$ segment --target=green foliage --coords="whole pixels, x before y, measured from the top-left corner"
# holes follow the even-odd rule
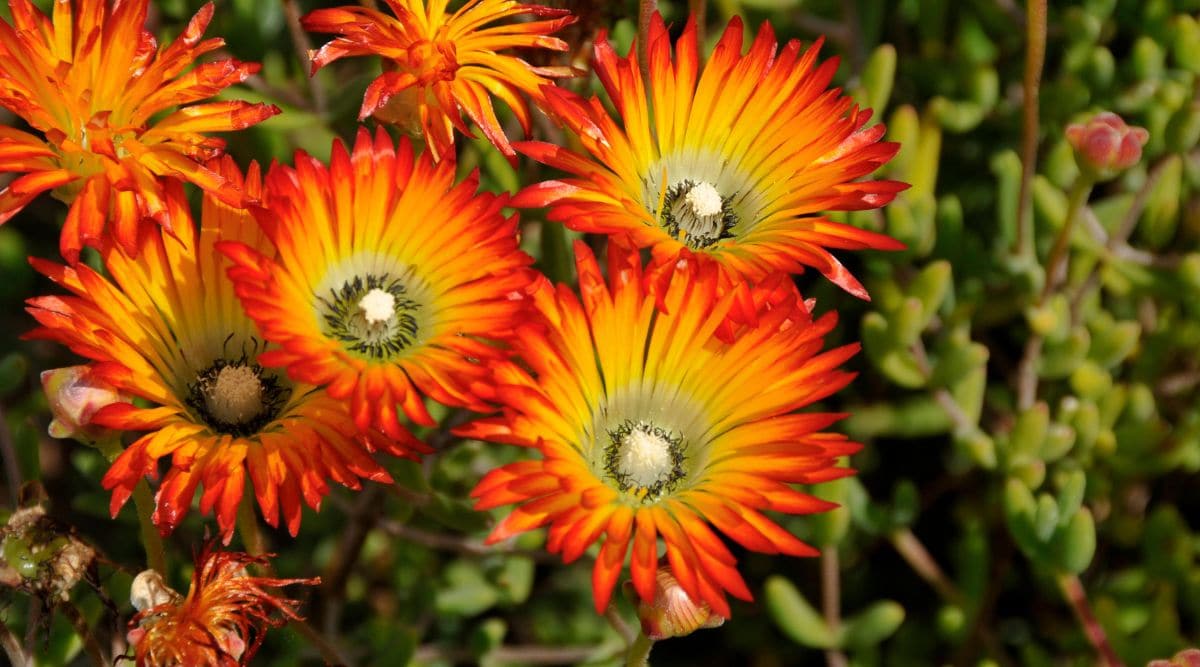
[[[1007,664],[1097,664],[1096,653],[1064,598],[1062,581],[1079,581],[1112,649],[1129,665],[1169,656],[1200,639],[1200,508],[1195,491],[1200,462],[1200,4],[1193,0],[1080,0],[1049,3],[1047,57],[1039,91],[1036,164],[1022,163],[1026,4],[935,0],[724,0],[708,3],[708,43],[730,15],[741,14],[751,28],[768,19],[782,38],[828,36],[824,54],[843,58],[836,80],[886,125],[900,152],[879,173],[912,186],[885,209],[829,216],[898,238],[907,249],[891,253],[838,253],[873,296],[863,303],[831,288],[810,271],[796,280],[819,312],[839,310],[841,327],[830,345],[862,341],[855,382],[822,407],[850,415],[835,427],[866,445],[847,462],[860,474],[810,490],[842,507],[825,515],[783,520],[786,528],[840,557],[838,615],[830,619],[823,597],[830,583],[817,561],[734,551],[755,602],[736,602],[725,626],[656,645],[651,661],[665,664],[818,664],[821,651],[844,652],[852,665]],[[625,649],[622,635],[592,609],[591,568],[595,548],[568,566],[545,554],[543,532],[487,547],[483,539],[501,514],[476,513],[467,493],[485,472],[527,455],[516,448],[459,440],[432,429],[440,449],[423,462],[385,461],[396,484],[333,492],[321,512],[307,514],[299,537],[265,531],[280,576],[322,576],[319,591],[298,590],[304,615],[356,664],[529,664],[543,650],[568,650],[567,662],[617,665]],[[33,325],[21,308],[30,295],[61,293],[29,269],[26,256],[54,258],[64,211],[57,201],[38,201],[0,229],[0,425],[5,446],[4,508],[16,507],[16,481],[40,481],[50,493],[49,511],[103,552],[99,590],[80,584],[71,595],[84,618],[108,638],[124,632],[131,576],[145,564],[131,508],[110,519],[100,454],[44,435],[50,416],[36,373],[78,361],[53,345],[18,338]],[[221,97],[273,103],[284,113],[226,140],[238,163],[289,161],[297,148],[326,160],[334,137],[352,138],[363,93],[379,69],[370,59],[348,59],[309,78],[288,25],[287,2],[219,0],[209,35],[223,35],[230,54],[264,64],[253,86],[226,91]],[[1064,129],[1100,110],[1112,110],[1151,133],[1140,163],[1092,190],[1083,208],[1072,208],[1072,191],[1082,176]],[[67,618],[4,589],[3,622],[22,637],[32,623],[38,665],[87,664],[83,646]],[[508,193],[559,174],[522,158],[515,169],[485,139],[458,146],[460,175],[479,170],[482,188]],[[523,212],[522,244],[556,283],[573,280],[570,244],[581,235]],[[621,53],[634,44],[637,3],[565,3],[588,10],[574,41],[607,27]],[[256,664],[322,664],[317,651],[293,628],[269,632]],[[212,525],[193,513],[167,541],[171,584],[186,587],[191,553]],[[156,0],[155,31],[161,38],[179,33],[201,0]],[[663,0],[658,6],[679,27],[690,3]],[[1049,258],[1066,229],[1062,276],[1050,275]],[[598,90],[594,76],[567,83],[577,91]],[[630,602],[617,599],[617,614],[636,624]],[[348,3],[300,0],[299,11]]]

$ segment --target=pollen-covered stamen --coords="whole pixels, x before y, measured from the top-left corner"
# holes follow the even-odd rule
[[[217,432],[242,437],[254,434],[277,416],[287,398],[288,391],[281,387],[276,377],[266,374],[261,366],[243,357],[237,360],[219,359],[199,374],[189,386],[186,403],[194,409],[204,423]]]
[[[418,336],[418,321],[416,315],[421,305],[407,297],[408,289],[404,282],[388,275],[369,274],[364,277],[356,277],[343,283],[340,288],[330,289],[328,297],[318,297],[318,307],[325,326],[325,334],[344,342],[347,350],[375,359],[390,359],[414,345]]]
[[[358,305],[362,315],[369,326],[379,328],[384,327],[395,318],[396,304],[396,299],[394,295],[378,288],[373,288],[360,300]]]
[[[627,421],[616,429],[609,431],[610,443],[605,450],[605,470],[621,491],[632,491],[643,500],[654,500],[665,491],[670,491],[684,475],[683,464],[684,460],[682,437],[667,430],[642,422]]]
[[[696,182],[686,179],[671,186],[665,194],[660,220],[661,226],[673,237],[694,249],[701,249],[712,245],[722,238],[732,238],[731,230],[739,221],[731,206],[733,196],[723,197],[715,185],[706,181]]]

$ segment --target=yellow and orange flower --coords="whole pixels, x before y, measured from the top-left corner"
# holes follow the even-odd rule
[[[664,278],[643,272],[637,250],[609,245],[608,285],[586,245],[575,244],[582,300],[564,286],[539,290],[533,299],[541,318],[519,328],[513,346],[533,371],[533,378],[514,362],[495,366],[495,398],[504,411],[457,430],[460,435],[538,449],[542,458],[510,464],[489,473],[472,492],[479,510],[519,503],[489,534],[490,543],[548,524],[548,550],[572,562],[603,535],[592,575],[596,610],[604,611],[632,544],[631,578],[641,600],[654,600],[660,536],[671,572],[691,599],[707,603],[718,616],[730,616],[725,592],[744,599],[751,598],[732,555],[710,525],[750,550],[810,556],[817,552],[767,518],[762,509],[795,514],[825,511],[834,505],[797,491],[791,484],[821,482],[852,474],[836,460],[860,449],[842,435],[820,432],[843,415],[792,412],[841,389],[853,376],[836,368],[859,349],[856,344],[821,353],[824,337],[836,323],[832,312],[815,320],[786,275],[777,272],[749,292],[758,316],[758,327],[744,327],[731,345],[713,337],[735,304],[737,292],[719,293],[718,267],[685,251]]]
[[[245,572],[248,565],[267,565],[267,559],[242,553],[220,551],[209,541],[196,557],[192,580],[186,597],[179,596],[162,582],[161,576],[153,570],[143,571],[134,581],[131,599],[140,612],[130,620],[129,638],[134,650],[134,660],[137,667],[223,667],[249,664],[264,638],[267,627],[280,627],[289,619],[297,619],[295,600],[277,598],[265,589],[295,584],[317,585],[321,579],[282,579],[250,576]]]
[[[158,490],[154,522],[164,534],[173,530],[190,508],[197,488],[202,486],[199,508],[204,515],[214,510],[223,537],[230,539],[248,475],[266,521],[275,526],[281,511],[290,533],[297,534],[303,502],[316,510],[329,488],[328,479],[357,490],[361,478],[390,483],[391,477],[370,455],[375,450],[412,457],[425,448],[415,441],[397,442],[356,426],[344,404],[312,386],[294,383],[283,375],[264,369],[258,358],[265,345],[257,338],[253,322],[242,311],[225,272],[229,264],[213,247],[219,239],[233,240],[268,253],[270,245],[249,213],[230,208],[210,195],[204,199],[200,231],[194,228],[180,182],[167,183],[165,202],[177,223],[172,234],[147,228],[140,236],[136,259],[116,244],[103,251],[109,279],[82,263],[73,268],[33,259],[36,268],[73,294],[29,299],[29,310],[42,326],[28,336],[59,341],[90,360],[92,376],[126,394],[143,399],[151,408],[120,402],[104,406],[91,416],[91,425],[124,431],[149,431],[118,455],[101,483],[111,491],[114,516],[143,477],[157,475],[159,459],[170,456],[172,463]],[[262,189],[256,166],[244,180],[229,157],[213,166],[225,180],[256,198]]]
[[[576,134],[590,157],[544,142],[517,142],[517,150],[574,176],[529,186],[514,199],[514,206],[551,207],[548,217],[578,231],[628,235],[638,247],[652,247],[657,262],[672,261],[683,247],[718,262],[731,277],[757,280],[776,270],[794,273],[811,266],[851,293],[866,299],[866,290],[828,249],[898,249],[904,246],[889,237],[819,217],[823,211],[869,209],[887,204],[906,185],[889,180],[859,181],[895,155],[899,145],[881,141],[883,125],[866,126],[871,115],[829,86],[837,60],[817,64],[819,42],[803,51],[794,39],[779,50],[770,24],[764,23],[748,53],[742,55],[742,22],[736,18],[730,23],[705,67],[700,66],[695,23],[690,21],[675,47],[674,62],[666,26],[656,13],[648,38],[649,90],[644,83],[635,52],[619,59],[604,35],[596,40],[594,69],[615,106],[617,122],[597,97],[586,101],[563,89],[545,88],[548,109]]]
[[[436,159],[442,158],[453,148],[453,130],[472,136],[462,116],[464,112],[494,145],[512,161],[516,155],[499,122],[490,96],[498,97],[512,110],[527,136],[531,128],[530,110],[522,95],[540,103],[544,97],[540,89],[555,78],[573,75],[569,67],[536,67],[504,51],[515,48],[541,48],[556,51],[567,51],[567,43],[549,35],[576,20],[565,10],[507,0],[469,0],[453,13],[447,11],[448,0],[386,0],[395,17],[374,9],[350,6],[315,10],[304,17],[302,25],[309,31],[341,35],[312,53],[313,71],[345,56],[379,55],[386,71],[367,88],[359,119],[372,115],[423,136]],[[531,20],[487,26],[501,20],[527,17]]]
[[[153,36],[144,28],[149,0],[130,0],[114,3],[104,0],[56,0],[51,18],[40,13],[29,0],[10,0],[13,25],[0,19],[0,103],[44,135],[44,139],[10,127],[0,127],[0,172],[25,173],[0,191],[0,224],[8,220],[39,194],[48,190],[70,205],[60,242],[62,256],[74,264],[83,246],[101,247],[105,225],[111,220],[114,238],[133,253],[142,221],[151,220],[169,230],[178,224],[165,194],[165,180],[182,179],[195,184],[233,206],[243,201],[235,186],[201,163],[222,153],[226,142],[205,133],[240,130],[280,112],[272,105],[228,101],[194,104],[248,78],[259,66],[228,59],[201,64],[184,73],[198,57],[223,46],[223,39],[200,40],[213,14],[212,3],[203,6],[176,41],[159,49]]]
[[[423,395],[450,406],[488,410],[471,386],[488,378],[487,362],[507,354],[494,342],[507,338],[525,310],[524,295],[536,275],[528,266],[533,260],[518,248],[517,216],[505,218],[501,211],[509,198],[477,191],[478,175],[456,185],[454,161],[435,162],[427,152],[417,157],[407,138],[396,147],[381,127],[374,137],[361,128],[352,153],[335,141],[329,168],[300,150],[293,167],[275,166],[266,178],[265,205],[258,217],[278,252],[274,257],[243,242],[217,245],[236,264],[229,274],[246,310],[267,341],[280,346],[260,356],[263,366],[284,368],[295,381],[322,386],[333,399],[347,402],[360,429],[374,426],[395,439],[414,438],[398,418],[397,405],[414,423],[435,426],[423,401]]]

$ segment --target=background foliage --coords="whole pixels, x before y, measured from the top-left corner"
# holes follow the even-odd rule
[[[1095,665],[1096,652],[1073,613],[1087,604],[1117,654],[1130,665],[1168,656],[1200,639],[1200,568],[1196,564],[1200,455],[1200,25],[1198,0],[1093,0],[1050,3],[1036,165],[1029,188],[1031,236],[1020,233],[1026,8],[1011,0],[720,0],[707,4],[710,44],[731,14],[742,14],[751,28],[768,19],[782,38],[827,36],[825,53],[843,58],[838,81],[877,113],[904,148],[885,173],[913,186],[885,210],[849,215],[855,224],[885,231],[908,244],[907,252],[843,257],[857,275],[865,275],[874,302],[859,302],[809,273],[797,279],[819,308],[842,313],[837,343],[863,339],[865,350],[850,363],[861,376],[824,407],[853,415],[840,426],[867,445],[852,461],[860,476],[820,487],[819,494],[845,504],[829,516],[786,519],[783,525],[832,554],[818,561],[736,552],[758,602],[738,605],[724,627],[657,644],[652,663],[787,665],[836,661],[841,652],[857,665]],[[472,512],[465,495],[484,472],[523,453],[513,448],[458,441],[441,432],[425,434],[439,449],[422,463],[387,462],[399,484],[352,493],[339,488],[294,540],[279,532],[267,534],[282,577],[322,576],[303,613],[356,664],[482,664],[618,663],[625,643],[608,621],[591,611],[589,559],[564,567],[542,551],[538,533],[492,549],[481,545],[492,516]],[[36,373],[76,362],[56,346],[17,340],[31,325],[21,301],[54,289],[29,269],[25,256],[54,257],[64,206],[44,197],[0,230],[0,442],[5,467],[4,512],[15,506],[19,481],[41,481],[49,511],[102,551],[101,581],[111,603],[81,584],[73,601],[92,624],[109,632],[128,618],[128,582],[143,565],[132,505],[111,521],[99,480],[106,464],[96,451],[46,436],[48,413]],[[229,138],[238,162],[288,160],[297,146],[326,159],[333,137],[352,138],[363,90],[379,70],[368,58],[342,61],[309,79],[299,52],[324,38],[290,30],[299,14],[338,2],[219,0],[210,36],[225,36],[229,54],[264,65],[250,85],[227,96],[276,103],[285,113]],[[1064,281],[1042,298],[1050,247],[1069,216],[1070,192],[1079,175],[1063,127],[1104,108],[1151,132],[1141,164],[1095,189],[1074,223]],[[5,591],[0,597],[3,622],[35,639],[40,664],[85,664],[70,623],[60,615],[48,620],[27,597]],[[637,2],[565,1],[582,19],[566,31],[576,65],[585,62],[594,30],[608,28],[622,53],[635,37]],[[482,168],[484,189],[512,191],[552,174],[525,159],[515,172],[486,141],[465,141],[460,148],[460,170]],[[570,281],[566,232],[542,224],[535,213],[524,217],[524,244],[553,279]],[[291,628],[270,633],[257,664],[320,664],[314,650]],[[185,585],[191,555],[208,525],[193,513],[168,541],[175,586]],[[177,34],[201,1],[158,0],[152,25],[162,37]],[[1031,406],[1017,392],[1030,337],[1043,341],[1030,359],[1039,383]],[[683,24],[686,2],[659,2],[668,23]],[[564,140],[547,122],[538,124],[542,138]],[[620,599],[622,616],[634,623],[632,605]],[[448,425],[468,416],[443,412]]]

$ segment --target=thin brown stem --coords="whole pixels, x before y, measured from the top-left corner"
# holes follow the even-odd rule
[[[488,545],[481,541],[456,535],[433,532],[384,518],[379,521],[378,526],[388,534],[433,549],[458,553],[473,556],[486,556],[500,553],[525,556],[541,562],[559,562],[557,557],[542,550],[525,550],[512,548],[502,544]]]
[[[327,108],[327,96],[322,85],[312,71],[312,44],[302,26],[300,11],[295,0],[281,0],[283,7],[290,35],[300,60],[305,65],[312,103],[312,110],[322,116]]]
[[[56,606],[70,622],[83,643],[85,651],[96,666],[101,667],[109,667],[111,662],[90,627],[82,612],[72,602],[66,602]]]
[[[621,616],[615,604],[610,604],[605,611],[604,616],[614,630],[621,636],[627,647],[633,644],[637,637],[637,633]]]
[[[12,508],[16,508],[19,503],[19,495],[22,482],[22,477],[17,458],[16,450],[13,438],[7,422],[7,416],[2,406],[0,406],[0,458],[3,458],[7,484]]]
[[[558,647],[535,645],[523,645],[501,646],[488,652],[487,657],[494,662],[504,664],[511,663],[537,665],[549,665],[591,663],[610,659],[622,649],[601,644],[597,646],[578,646]],[[453,664],[476,664],[480,657],[468,647],[448,647],[436,645],[425,645],[418,648],[413,656],[413,662],[422,664],[441,661]]]
[[[706,33],[707,0],[688,0],[689,11],[696,24],[697,38],[697,42],[702,45],[705,43]]]
[[[1091,191],[1092,181],[1081,174],[1072,188],[1065,220],[1046,261],[1044,284],[1036,304],[1038,308],[1045,306],[1055,291],[1066,269],[1068,261],[1070,240],[1075,228],[1075,221],[1084,207]],[[1031,331],[1017,369],[1017,383],[1018,409],[1024,411],[1032,407],[1036,400],[1038,382],[1037,365],[1044,343],[1043,337],[1038,333]]]
[[[838,549],[836,545],[826,545],[822,551],[820,560],[822,603],[823,615],[831,633],[837,635],[841,626],[840,607],[840,570]],[[826,660],[828,667],[847,667],[848,659],[842,651],[835,649],[830,649],[825,652]]]
[[[1087,599],[1086,592],[1077,576],[1073,574],[1063,574],[1058,576],[1058,582],[1065,598],[1072,608],[1077,619],[1080,623],[1088,640],[1094,647],[1101,660],[1100,664],[1106,667],[1124,667],[1124,664],[1114,650],[1108,640],[1103,628],[1095,616]]]
[[[1039,126],[1039,90],[1045,58],[1047,26],[1047,0],[1028,0],[1026,24],[1026,56],[1023,85],[1024,97],[1023,101],[1022,152],[1022,171],[1018,199],[1017,232],[1013,249],[1013,254],[1023,254],[1029,257],[1033,256],[1033,226],[1031,208],[1033,176],[1036,168]]]
[[[637,53],[643,80],[649,80],[649,66],[648,49],[649,31],[653,15],[657,10],[657,0],[640,0],[638,19]]]
[[[31,657],[26,653],[17,637],[6,624],[0,621],[0,645],[2,645],[10,663],[15,667],[31,667],[33,663]]]
[[[923,544],[909,528],[902,528],[890,534],[890,540],[896,550],[921,578],[931,585],[945,601],[961,606],[964,602],[964,597],[955,585],[946,575],[936,561]]]
[[[350,664],[337,648],[332,644],[319,632],[304,620],[296,617],[289,620],[289,625],[305,638],[313,648],[318,651],[326,665],[333,666],[344,666]]]

